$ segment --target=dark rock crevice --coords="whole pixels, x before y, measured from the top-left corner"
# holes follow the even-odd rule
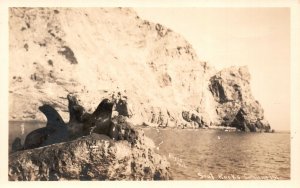
[[[215,79],[215,77],[212,77],[211,80],[211,85],[209,86],[210,90],[215,98],[216,100],[217,98],[218,102],[223,103],[227,102],[228,100],[226,97],[226,96],[223,86],[222,88],[221,80]]]
[[[70,47],[66,46],[62,46],[61,50],[58,51],[58,53],[62,55],[72,64],[78,64],[78,62],[73,51]]]

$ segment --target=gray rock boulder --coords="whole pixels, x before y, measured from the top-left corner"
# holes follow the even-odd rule
[[[93,134],[88,136],[79,138],[73,141],[50,145],[45,147],[37,148],[30,150],[20,151],[10,154],[9,159],[9,171],[8,175],[10,181],[54,180],[167,180],[171,178],[169,168],[169,164],[166,159],[155,153],[153,149],[154,144],[151,140],[141,134],[137,142],[133,147],[127,140],[119,141],[115,141],[104,135],[97,134]]]
[[[190,110],[192,111],[183,111],[182,114],[182,118],[187,122],[189,122],[191,127],[194,128],[199,128],[208,127],[210,126],[210,122],[207,119],[205,114],[197,113],[199,112],[194,111]]]

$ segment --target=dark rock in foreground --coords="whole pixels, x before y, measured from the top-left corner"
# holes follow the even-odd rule
[[[9,181],[36,180],[166,180],[170,179],[169,164],[166,160],[154,152],[153,147],[153,142],[142,134],[135,145],[133,146],[127,141],[115,141],[104,135],[97,134],[93,134],[88,136],[79,138],[73,141],[50,145],[49,146],[28,150],[20,151],[13,153],[9,156]]]

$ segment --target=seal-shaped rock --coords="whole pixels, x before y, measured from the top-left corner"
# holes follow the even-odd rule
[[[81,113],[83,113],[84,108],[79,108],[82,106],[79,106],[78,101],[75,96],[73,96],[69,94],[67,95],[68,103],[69,116],[69,123],[76,122],[76,121],[80,121],[80,117]]]
[[[114,101],[107,99],[103,99],[91,116],[90,119],[89,123],[86,123],[85,126],[85,130],[91,130],[90,133],[93,132],[95,133],[109,135],[110,132],[113,127],[112,128],[112,123],[111,119],[112,111],[114,105]]]
[[[63,142],[75,139],[81,136],[90,135],[88,134],[94,133],[106,135],[115,140],[127,140],[131,143],[134,144],[138,133],[126,122],[126,118],[120,115],[117,120],[112,121],[112,111],[116,101],[107,99],[102,100],[96,109],[92,114],[87,113],[83,107],[77,103],[78,101],[75,96],[68,95],[67,98],[69,103],[68,106],[70,114],[70,120],[68,124],[65,123],[57,111],[51,106],[46,104],[38,108],[47,118],[47,122],[46,127],[34,130],[26,136],[23,148],[19,139],[16,139],[13,145],[13,150],[15,151],[23,149],[31,149],[52,144]]]
[[[46,117],[47,118],[47,122],[46,127],[53,128],[58,128],[62,127],[66,125],[59,113],[51,106],[47,104],[45,104],[41,106],[40,105],[39,109]]]
[[[18,137],[16,137],[12,144],[11,152],[12,151],[13,152],[21,150],[25,149],[24,148],[21,142],[21,139]]]
[[[113,106],[115,103],[115,101],[114,100],[110,100],[106,98],[107,99],[103,99],[98,106],[94,112],[93,111],[92,117],[97,118],[95,119],[104,118],[111,118]]]
[[[81,106],[75,96],[68,94],[67,96],[68,102],[68,106],[70,117],[69,123],[67,124],[69,135],[69,139],[74,139],[78,137],[86,135],[84,131],[84,124],[86,124],[90,118],[91,116],[91,114],[87,113],[85,109]]]
[[[115,104],[115,100],[103,99],[92,114],[87,113],[83,107],[79,105],[78,101],[75,96],[68,94],[67,98],[69,103],[68,106],[70,114],[70,120],[68,124],[68,129],[70,134],[70,138],[75,138],[81,136],[88,135],[92,133],[104,134],[112,138],[117,137],[112,135],[115,127],[111,119],[112,114],[112,110]]]
[[[66,125],[61,117],[55,109],[49,105],[46,104],[38,108],[46,117],[47,121],[46,127],[40,128],[33,131],[26,136],[24,144],[24,149],[31,149],[56,143],[58,143],[64,141],[68,138],[68,133]]]
[[[54,129],[49,129],[45,127],[44,128],[40,128],[33,131],[26,136],[24,144],[24,149],[31,149],[39,147],[41,147],[49,136],[54,133]]]
[[[132,124],[127,121],[127,117],[120,115],[121,116],[114,117],[112,120],[113,125],[111,130],[109,134],[110,137],[115,140],[127,140],[129,143],[134,144],[135,144],[138,138],[138,134],[140,133],[134,129]]]
[[[91,114],[87,113],[85,109],[81,106],[75,96],[68,94],[67,96],[68,102],[68,106],[70,117],[69,124],[71,124],[75,122],[83,122],[90,118]]]

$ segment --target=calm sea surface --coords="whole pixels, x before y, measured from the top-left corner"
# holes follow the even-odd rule
[[[171,169],[174,179],[179,180],[190,180],[213,179],[218,180],[227,179],[231,180],[246,179],[256,180],[267,179],[290,179],[290,133],[253,133],[231,132],[226,132],[218,130],[165,130],[147,129],[145,131],[146,135],[153,139],[158,148],[157,152],[167,157],[171,164]]]
[[[171,170],[174,180],[235,180],[244,179],[257,180],[264,179],[268,180],[273,179],[290,179],[290,133],[253,133],[231,132],[226,132],[218,130],[209,130],[195,129],[191,130],[167,129],[160,129],[148,128],[144,130],[146,135],[153,140],[157,147],[156,152],[165,156],[171,164]],[[18,136],[24,141],[26,135],[33,130],[45,126],[45,123],[37,122],[10,122],[9,135],[9,142],[10,146],[15,137]]]

